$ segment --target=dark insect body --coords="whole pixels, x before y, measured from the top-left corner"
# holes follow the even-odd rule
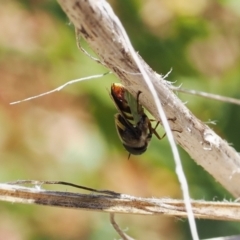
[[[139,102],[139,97],[141,93],[140,90],[137,94],[137,100],[132,96],[122,84],[116,83],[111,84],[111,97],[114,102],[117,109],[120,113],[115,114],[115,123],[117,132],[120,139],[124,147],[129,153],[129,158],[131,154],[135,155],[139,155],[145,152],[152,137],[152,134],[155,134],[158,139],[161,139],[159,135],[157,134],[156,129],[159,123],[159,121],[153,129],[151,123],[148,117],[144,112],[144,108],[142,106]]]

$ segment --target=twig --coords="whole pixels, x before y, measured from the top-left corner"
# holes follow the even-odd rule
[[[54,89],[47,92],[41,93],[41,94],[26,98],[26,99],[15,101],[10,103],[10,105],[19,104],[19,103],[31,100],[47,95],[61,90],[67,86],[81,81],[91,80],[95,79],[100,78],[110,73],[111,72],[105,72],[107,73],[96,75],[90,76],[69,81],[62,85]]]
[[[231,236],[226,236],[213,238],[203,239],[206,240],[239,240],[240,239],[240,235],[235,235]]]
[[[113,191],[105,190],[98,190],[91,188],[80,185],[75,184],[67,182],[61,181],[48,181],[30,180],[18,180],[16,181],[8,182],[5,184],[16,185],[24,185],[28,184],[33,185],[37,187],[41,187],[43,185],[61,185],[70,186],[75,188],[79,188],[80,189],[97,193],[106,194],[114,196],[118,196],[120,194]]]
[[[141,198],[119,193],[111,194],[101,193],[101,190],[91,191],[91,194],[86,194],[61,191],[51,191],[42,189],[38,183],[36,187],[26,187],[10,184],[2,184],[0,186],[0,200],[7,202],[15,203],[34,204],[60,207],[103,212],[112,213],[137,214],[138,215],[166,215],[168,216],[186,218],[187,216],[186,209],[183,201],[181,200],[166,198]],[[218,220],[240,221],[240,203],[234,202],[208,202],[201,200],[197,201],[191,201],[195,218]],[[103,190],[105,192],[111,192],[113,191]]]
[[[206,92],[193,90],[187,89],[171,86],[170,88],[175,91],[181,92],[184,93],[190,94],[207,98],[215,100],[229,103],[233,104],[240,105],[240,100],[238,99],[228,97],[215,94],[209,93]]]
[[[123,232],[115,221],[114,217],[114,213],[110,213],[110,221],[112,225],[116,231],[122,238],[124,240],[135,240]]]

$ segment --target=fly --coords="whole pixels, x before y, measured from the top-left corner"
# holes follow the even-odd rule
[[[131,154],[135,155],[139,155],[145,152],[151,139],[153,134],[159,139],[161,138],[156,131],[157,127],[159,123],[158,121],[154,129],[148,117],[144,112],[144,108],[139,102],[139,97],[142,92],[138,91],[136,100],[127,90],[122,84],[116,83],[111,84],[111,97],[114,102],[117,109],[119,113],[115,114],[115,123],[118,135],[124,147],[129,153],[129,158]]]

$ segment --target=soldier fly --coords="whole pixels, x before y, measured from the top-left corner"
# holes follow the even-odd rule
[[[122,84],[116,83],[111,84],[111,97],[114,102],[117,109],[120,113],[115,114],[115,123],[118,135],[124,147],[129,153],[129,158],[131,154],[135,155],[139,155],[145,152],[152,137],[152,134],[155,134],[158,139],[162,138],[157,134],[156,129],[159,123],[158,121],[154,129],[152,126],[151,122],[148,117],[144,112],[144,108],[139,102],[139,97],[142,92],[138,91],[136,100],[127,90]]]

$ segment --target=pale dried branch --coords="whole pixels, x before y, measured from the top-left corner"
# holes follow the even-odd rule
[[[206,92],[193,90],[181,88],[182,87],[176,87],[172,86],[171,88],[172,90],[184,93],[191,94],[197,96],[199,96],[210,99],[224,102],[233,104],[240,105],[240,100],[235,98],[232,98],[215,94],[209,93]]]
[[[122,238],[122,240],[135,240],[132,238],[122,231],[116,222],[114,218],[114,213],[110,213],[110,221],[112,225],[116,231]]]
[[[235,235],[231,236],[226,236],[213,238],[203,239],[206,240],[239,240],[240,239],[240,235]]]
[[[151,113],[155,117],[159,120],[159,115],[152,97],[135,62],[129,52],[129,46],[119,27],[119,21],[106,1],[100,0],[57,0],[79,33],[83,36],[90,46],[98,55],[101,62],[115,73],[133,95],[142,90],[140,101]],[[176,142],[184,148],[194,160],[206,170],[230,192],[236,197],[240,196],[240,190],[239,186],[240,178],[240,157],[238,153],[208,127],[194,116],[169,88],[169,83],[156,73],[139,57],[143,66],[154,86],[168,118],[176,118],[176,122],[169,122],[172,129],[177,129],[181,132],[173,132]]]
[[[17,185],[7,184],[0,184],[0,200],[7,202],[15,203],[34,204],[60,207],[94,211],[98,211],[112,213],[137,214],[140,215],[164,215],[176,217],[186,218],[187,214],[183,200],[178,200],[166,198],[143,198],[107,191],[99,191],[99,193],[93,192],[89,194],[76,193],[70,192],[52,191],[41,189],[39,185],[36,187],[25,187]],[[196,218],[220,220],[240,221],[240,203],[234,202],[208,202],[201,200],[197,201],[191,201],[194,215]]]
[[[82,81],[91,80],[97,79],[103,77],[103,76],[108,74],[111,72],[106,72],[108,73],[101,74],[90,76],[83,78],[76,79],[69,81],[62,85],[52,90],[36,95],[21,100],[15,101],[10,103],[10,105],[18,104],[22,102],[28,101],[41,97],[45,96],[50,94],[61,90],[67,86],[70,85],[77,83]]]

